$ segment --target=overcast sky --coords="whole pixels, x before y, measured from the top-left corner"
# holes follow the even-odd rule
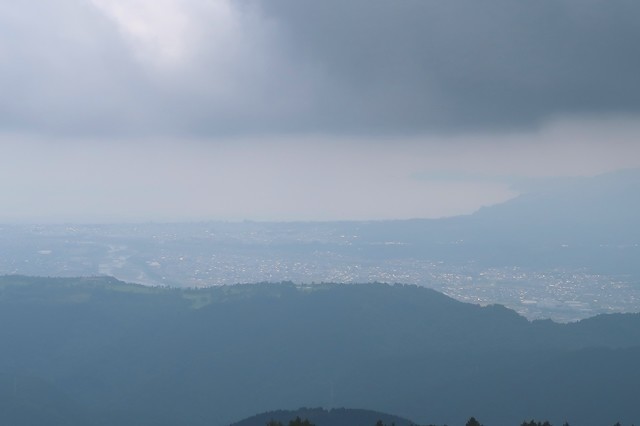
[[[0,0],[0,222],[232,220],[313,220],[436,217],[464,214],[518,195],[509,183],[520,177],[588,176],[640,165],[640,3],[636,0],[515,1],[345,0]]]

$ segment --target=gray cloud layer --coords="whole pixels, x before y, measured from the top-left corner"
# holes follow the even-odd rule
[[[516,1],[330,0],[207,1],[93,0],[25,1],[0,4],[0,127],[2,131],[93,136],[115,134],[142,135],[165,134],[212,137],[230,135],[297,133],[405,134],[529,128],[561,116],[591,114],[634,114],[640,111],[640,49],[640,2],[633,0]]]
[[[470,127],[532,125],[561,114],[637,112],[640,106],[640,86],[636,83],[640,70],[640,56],[637,42],[640,38],[640,3],[632,1],[492,1],[488,2],[466,1],[379,0],[323,1],[274,0],[264,3],[266,9],[286,26],[293,51],[323,66],[331,79],[326,98],[320,100],[325,111],[335,111],[327,116],[328,124],[365,129],[373,126],[392,131],[409,128],[414,130],[451,129]],[[328,106],[338,103],[333,110]]]

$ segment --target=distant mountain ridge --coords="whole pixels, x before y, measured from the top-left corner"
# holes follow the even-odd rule
[[[636,226],[640,212],[640,169],[631,169],[590,177],[559,179],[538,187],[504,203],[481,209],[470,217],[480,225],[502,228],[505,235],[517,228],[523,233],[527,229],[538,232],[547,227],[546,237],[556,237],[558,241],[573,242],[597,241],[601,243],[639,243],[640,232]]]
[[[359,225],[360,243],[380,241],[396,241],[405,245],[392,248],[397,253],[409,253],[413,256],[457,262],[476,261],[488,265],[518,265],[536,268],[565,267],[587,268],[598,273],[629,274],[640,278],[640,227],[637,222],[640,215],[640,169],[631,169],[590,177],[559,179],[535,185],[519,196],[500,204],[482,208],[470,215],[438,219],[418,219],[403,221],[368,222]]]
[[[396,414],[423,424],[462,425],[472,414],[489,426],[516,426],[525,419],[544,418],[557,425],[567,420],[572,424],[594,426],[619,421],[628,425],[640,418],[636,397],[640,392],[640,314],[605,315],[570,324],[528,320],[501,306],[482,307],[458,302],[432,290],[411,286],[325,284],[321,285],[265,284],[182,290],[129,285],[110,278],[55,279],[6,276],[0,279],[0,375],[10,393],[12,381],[23,376],[34,383],[9,410],[0,410],[0,424],[29,425],[20,406],[38,407],[36,412],[48,413],[54,425],[193,425],[222,426],[259,412],[305,406],[358,407]]]

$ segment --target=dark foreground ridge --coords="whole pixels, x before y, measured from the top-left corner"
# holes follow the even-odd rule
[[[276,426],[279,424],[283,426],[302,426],[305,420],[314,426],[353,426],[357,425],[368,426],[374,426],[379,423],[389,426],[393,425],[398,426],[415,426],[413,422],[404,418],[371,410],[338,408],[333,409],[313,408],[303,408],[296,410],[279,410],[262,413],[231,424],[231,426],[265,426],[269,424]],[[295,421],[300,418],[300,422]]]
[[[231,426],[352,426],[356,425],[369,426],[421,426],[416,423],[400,417],[368,410],[339,408],[327,410],[322,408],[302,408],[297,410],[279,410],[259,414],[230,425]],[[519,426],[553,426],[548,420],[538,421],[532,419],[523,421]],[[472,416],[467,421],[463,426],[485,426]],[[622,426],[620,422],[614,422],[611,426]],[[561,426],[570,426],[566,420]]]
[[[126,284],[110,278],[36,278],[8,276],[0,278],[0,424],[97,425],[197,425],[222,426],[257,413],[295,407],[359,407],[397,414],[423,424],[462,425],[472,414],[490,426],[518,426],[524,419],[543,418],[558,426],[565,421],[582,426],[640,423],[640,406],[636,403],[640,390],[640,314],[605,315],[569,324],[538,321],[530,322],[502,306],[480,306],[458,302],[432,290],[411,286],[325,284],[321,285],[261,284],[190,290],[154,288]]]

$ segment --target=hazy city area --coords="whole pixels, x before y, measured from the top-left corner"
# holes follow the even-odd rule
[[[361,241],[357,223],[265,223],[249,222],[235,223],[214,222],[195,224],[184,224],[3,226],[0,230],[0,273],[45,276],[82,276],[109,275],[124,281],[154,286],[199,287],[264,282],[320,283],[325,282],[352,283],[378,282],[412,284],[433,288],[462,301],[484,304],[502,303],[530,319],[551,318],[557,321],[573,321],[602,313],[639,311],[640,307],[640,284],[634,275],[610,275],[594,272],[585,267],[556,267],[547,269],[525,265],[488,265],[472,258],[456,261],[428,258],[413,252],[405,241]]]

